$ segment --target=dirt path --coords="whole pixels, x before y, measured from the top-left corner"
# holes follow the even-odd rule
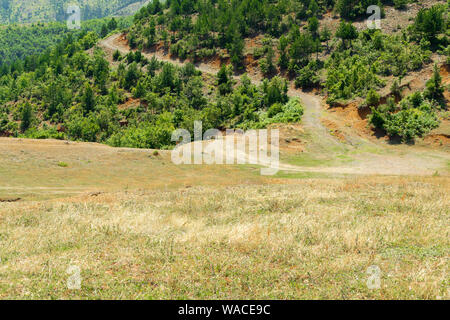
[[[414,175],[429,175],[434,173],[438,170],[448,172],[448,163],[450,163],[450,154],[443,152],[416,148],[412,149],[408,146],[396,146],[376,144],[355,135],[350,137],[352,141],[351,146],[345,144],[330,134],[329,130],[322,124],[321,119],[327,117],[321,106],[321,97],[306,93],[291,86],[287,94],[291,97],[297,97],[301,99],[305,109],[304,115],[302,119],[302,126],[308,137],[309,151],[319,157],[347,157],[347,153],[351,153],[351,161],[345,164],[341,164],[322,166],[308,166],[280,163],[279,169],[284,171],[305,172],[315,172],[349,174]],[[128,54],[131,50],[124,40],[122,34],[115,34],[99,42],[99,46],[111,53],[117,49],[122,54]],[[173,59],[161,52],[144,53],[142,54],[148,58],[155,57],[159,60],[169,62],[182,67],[185,62]],[[219,69],[207,63],[196,63],[195,67],[203,73],[216,75]],[[248,75],[252,83],[257,85],[261,83],[260,79],[252,75]],[[249,155],[237,153],[236,158],[245,159]],[[234,80],[239,80],[239,76],[233,76]]]

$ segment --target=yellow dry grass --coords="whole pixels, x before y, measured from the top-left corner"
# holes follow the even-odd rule
[[[267,184],[226,187],[206,186],[163,191],[112,192],[94,196],[83,195],[65,199],[2,204],[0,209],[0,298],[87,298],[120,299],[202,298],[335,299],[425,299],[448,298],[449,218],[448,179],[440,177],[414,178],[360,177],[340,179],[306,179],[280,185]],[[66,271],[71,264],[80,267],[82,282],[81,290],[69,290],[66,283],[69,276]],[[367,267],[377,265],[381,270],[381,289],[367,288]]]

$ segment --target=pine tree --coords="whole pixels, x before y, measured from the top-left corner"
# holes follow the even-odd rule
[[[113,55],[113,60],[116,61],[120,60],[121,56],[121,54],[119,50],[116,50]]]
[[[109,31],[108,28],[106,24],[103,24],[101,30],[100,35],[102,38],[106,36],[107,35]]]
[[[217,75],[219,91],[220,94],[223,95],[230,93],[232,90],[232,86],[231,75],[229,69],[225,66],[227,65],[222,65]]]
[[[325,41],[326,42],[326,46],[328,52],[329,50],[329,41],[331,38],[331,33],[330,29],[326,26],[325,25],[321,31],[320,36],[321,41]]]
[[[309,5],[308,8],[308,14],[311,15],[315,16],[318,12],[319,11],[319,7],[316,1],[315,0],[311,0]]]
[[[443,17],[443,11],[441,6],[436,5],[428,9],[421,9],[418,13],[415,20],[414,25],[415,30],[419,33],[426,37],[429,41],[433,42],[436,40],[436,36],[443,30],[445,24]]]
[[[231,62],[236,70],[240,70],[243,68],[242,63],[243,56],[244,42],[241,35],[237,29],[237,28],[234,23],[233,25],[232,40],[230,45],[229,46],[229,50],[231,58]]]
[[[280,55],[278,60],[278,64],[280,68],[281,69],[285,70],[288,66],[289,60],[286,50],[288,45],[288,40],[284,35],[280,37],[279,44],[278,49],[279,47]]]
[[[129,67],[125,75],[124,84],[124,88],[128,90],[129,90],[134,86],[136,85],[137,81],[139,78],[139,72],[137,66],[137,65],[134,61]]]
[[[95,100],[94,93],[89,83],[86,82],[84,88],[84,92],[82,97],[81,98],[82,105],[84,112],[85,115],[89,114],[89,112],[93,111],[95,106]]]
[[[395,96],[400,98],[401,96],[401,91],[398,80],[396,79],[395,79],[390,89],[391,93]]]
[[[117,29],[118,25],[118,24],[115,18],[114,17],[109,21],[108,26],[109,31],[113,31],[113,30]]]
[[[444,97],[443,93],[444,89],[442,85],[442,79],[438,68],[436,64],[434,66],[433,75],[431,79],[427,81],[426,86],[426,88],[424,92],[424,97],[428,99],[433,100],[443,105],[445,105],[445,103],[443,103]]]
[[[21,132],[24,132],[30,127],[32,119],[32,109],[31,105],[27,102],[23,107],[22,109],[21,116],[21,122],[20,126]]]
[[[349,41],[351,47],[351,42],[352,40],[357,38],[358,37],[358,33],[355,27],[349,22],[341,21],[341,22],[336,32],[336,37],[341,38],[344,44],[344,47],[347,48],[347,41]]]

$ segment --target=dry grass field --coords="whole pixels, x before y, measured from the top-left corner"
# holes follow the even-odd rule
[[[443,174],[419,176],[344,175],[340,176],[280,173],[277,177],[260,177],[258,168],[248,166],[174,166],[164,151],[157,155],[149,150],[115,149],[94,144],[23,140],[0,139],[0,150],[2,154],[0,200],[22,198],[16,202],[0,202],[0,299],[162,299],[166,298],[213,299],[449,299],[449,178]],[[367,285],[370,275],[366,272],[371,265],[381,269],[381,287],[371,290]],[[68,289],[67,281],[74,275],[66,272],[71,265],[80,269],[81,289]]]

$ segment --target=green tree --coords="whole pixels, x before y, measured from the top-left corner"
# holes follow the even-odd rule
[[[145,88],[142,82],[143,81],[138,81],[137,85],[136,86],[132,91],[134,99],[135,98],[142,98],[145,94]]]
[[[379,95],[374,89],[370,89],[366,97],[366,105],[369,106],[373,107],[377,105],[378,104],[380,100],[380,96]]]
[[[231,62],[236,70],[242,70],[243,68],[242,62],[243,58],[244,40],[243,40],[241,35],[237,29],[235,27],[235,31],[233,34],[232,41],[229,47],[231,48],[229,50],[231,58]]]
[[[135,86],[140,76],[138,68],[136,62],[133,62],[128,68],[128,69],[126,72],[124,80],[124,88],[128,90],[129,90],[134,86]]]
[[[103,24],[100,32],[100,35],[103,39],[107,34],[108,36],[109,31],[107,25],[105,24]]]
[[[382,4],[380,0],[337,0],[335,7],[336,11],[340,14],[342,18],[347,19],[355,19],[359,17],[365,16],[367,8],[371,5],[376,5],[381,8],[382,17],[384,13]],[[388,1],[383,1],[386,2]]]
[[[324,26],[320,33],[320,37],[321,41],[325,41],[326,42],[326,46],[328,52],[329,50],[329,41],[331,38],[331,33],[330,29],[326,26]]]
[[[432,78],[426,82],[426,87],[424,93],[424,97],[430,100],[433,100],[441,104],[441,105],[445,105],[443,91],[444,93],[444,89],[442,85],[442,80],[441,76],[439,72],[439,69],[436,64],[435,64]]]
[[[26,102],[23,106],[22,108],[20,120],[21,120],[20,127],[21,132],[25,132],[30,126],[32,121],[32,107],[30,103]]]
[[[342,39],[345,48],[347,48],[348,47],[347,42],[348,40],[350,42],[350,46],[351,46],[351,41],[357,38],[358,37],[358,33],[355,27],[349,22],[341,21],[341,22],[336,32],[336,37]]]
[[[415,31],[426,38],[433,43],[436,41],[436,36],[441,33],[444,27],[443,7],[439,5],[436,5],[428,9],[421,9],[418,13],[415,19],[414,26]]]
[[[120,60],[121,56],[121,54],[119,50],[116,50],[113,54],[113,60],[116,61]]]
[[[306,33],[303,33],[298,35],[293,42],[290,48],[290,55],[291,59],[290,63],[289,68],[291,72],[295,72],[308,64],[311,53],[315,51],[315,43],[312,38],[310,34]]]
[[[318,37],[319,21],[317,18],[317,17],[314,16],[308,19],[308,29],[314,39]]]
[[[109,31],[113,31],[113,30],[117,29],[118,25],[117,21],[114,17],[109,21],[108,26]]]
[[[220,94],[223,95],[230,93],[232,90],[231,71],[223,64],[220,69],[217,75],[219,91]]]
[[[90,112],[94,110],[95,106],[95,96],[90,84],[87,81],[84,86],[84,92],[81,98],[82,107],[85,115],[89,114]]]
[[[396,78],[393,82],[391,87],[390,90],[393,95],[397,97],[401,97],[401,89],[399,83],[399,82]]]
[[[94,62],[94,68],[93,73],[95,82],[99,87],[102,93],[106,94],[107,91],[106,84],[109,77],[109,65],[108,61],[104,58],[104,54],[100,51],[99,51],[95,53]]]
[[[159,84],[161,89],[166,88],[170,88],[170,90],[172,90],[176,88],[176,74],[175,67],[171,64],[167,64],[167,63],[163,65],[162,70],[159,76]]]
[[[315,0],[311,0],[308,7],[308,15],[312,15],[315,16],[319,11],[319,7],[316,1]]]

